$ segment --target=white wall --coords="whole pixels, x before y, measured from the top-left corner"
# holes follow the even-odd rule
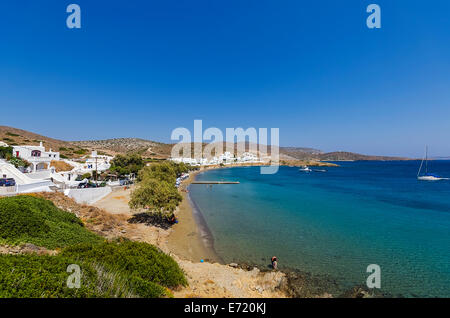
[[[103,198],[112,192],[111,188],[106,186],[106,187],[95,188],[75,189],[68,189],[64,191],[65,195],[74,199],[77,203],[84,204],[92,204]]]

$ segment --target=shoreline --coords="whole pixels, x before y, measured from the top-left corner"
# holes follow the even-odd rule
[[[226,265],[223,259],[217,253],[214,248],[214,237],[208,226],[202,213],[190,196],[189,192],[189,188],[192,182],[196,179],[197,175],[206,171],[220,169],[242,167],[262,166],[268,164],[264,163],[249,163],[247,164],[225,165],[224,166],[214,165],[202,167],[198,170],[191,172],[189,178],[180,184],[179,191],[183,198],[181,203],[175,213],[179,221],[178,224],[173,225],[170,233],[167,239],[167,246],[170,252],[181,258],[194,262],[199,262],[203,259],[206,262],[217,263]]]
[[[198,171],[191,172],[189,178],[180,184],[180,193],[183,199],[175,213],[179,222],[171,227],[172,229],[167,239],[167,244],[168,248],[171,252],[179,257],[196,263],[202,260],[206,262],[224,264],[223,259],[218,255],[214,249],[214,239],[209,229],[203,216],[190,197],[189,192],[189,186],[195,179],[198,174],[208,169],[202,169]]]
[[[267,166],[267,163],[242,163],[244,164],[224,165],[214,165],[202,167],[199,170],[191,172],[189,178],[181,183],[179,191],[183,198],[181,203],[175,213],[180,223],[173,225],[167,240],[167,246],[170,252],[181,258],[194,262],[199,262],[203,259],[206,262],[218,263],[223,265],[227,265],[222,258],[214,249],[214,237],[202,213],[190,196],[189,189],[190,185],[196,179],[197,175],[206,171],[220,169],[246,167]],[[316,166],[339,166],[326,162],[315,162]],[[286,162],[278,166],[293,167]],[[246,263],[242,262],[244,268]]]

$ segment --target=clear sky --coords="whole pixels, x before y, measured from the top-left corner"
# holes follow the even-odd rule
[[[432,156],[450,155],[450,1],[446,0],[341,0],[302,1],[230,0],[148,0],[144,1],[58,0],[3,0],[0,8],[0,124],[21,128],[59,139],[74,140],[125,137],[138,137],[167,142],[173,129],[177,127],[193,128],[193,119],[203,119],[203,127],[279,127],[281,145],[314,147],[327,151],[343,150],[371,154],[421,156],[425,145],[429,145]],[[78,3],[82,11],[82,29],[76,30],[66,28],[66,5]],[[381,6],[382,29],[368,29],[366,8],[372,2]]]

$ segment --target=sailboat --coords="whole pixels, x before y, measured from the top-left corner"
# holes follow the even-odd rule
[[[312,169],[305,165],[303,166],[298,170],[300,171],[307,172],[311,172],[312,170]]]
[[[421,181],[437,181],[445,179],[440,177],[440,176],[434,174],[428,173],[428,146],[426,147],[425,158],[423,158],[417,175],[417,179]],[[423,166],[424,161],[425,163],[425,174],[421,175],[421,171]]]

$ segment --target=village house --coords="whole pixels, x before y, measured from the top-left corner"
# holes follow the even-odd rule
[[[58,161],[60,158],[59,152],[54,152],[50,149],[49,151],[45,151],[45,147],[41,141],[39,146],[13,146],[13,156],[27,161],[31,163],[32,167],[30,167],[31,172],[36,172],[42,170],[46,170],[50,169],[50,163],[54,160]]]

